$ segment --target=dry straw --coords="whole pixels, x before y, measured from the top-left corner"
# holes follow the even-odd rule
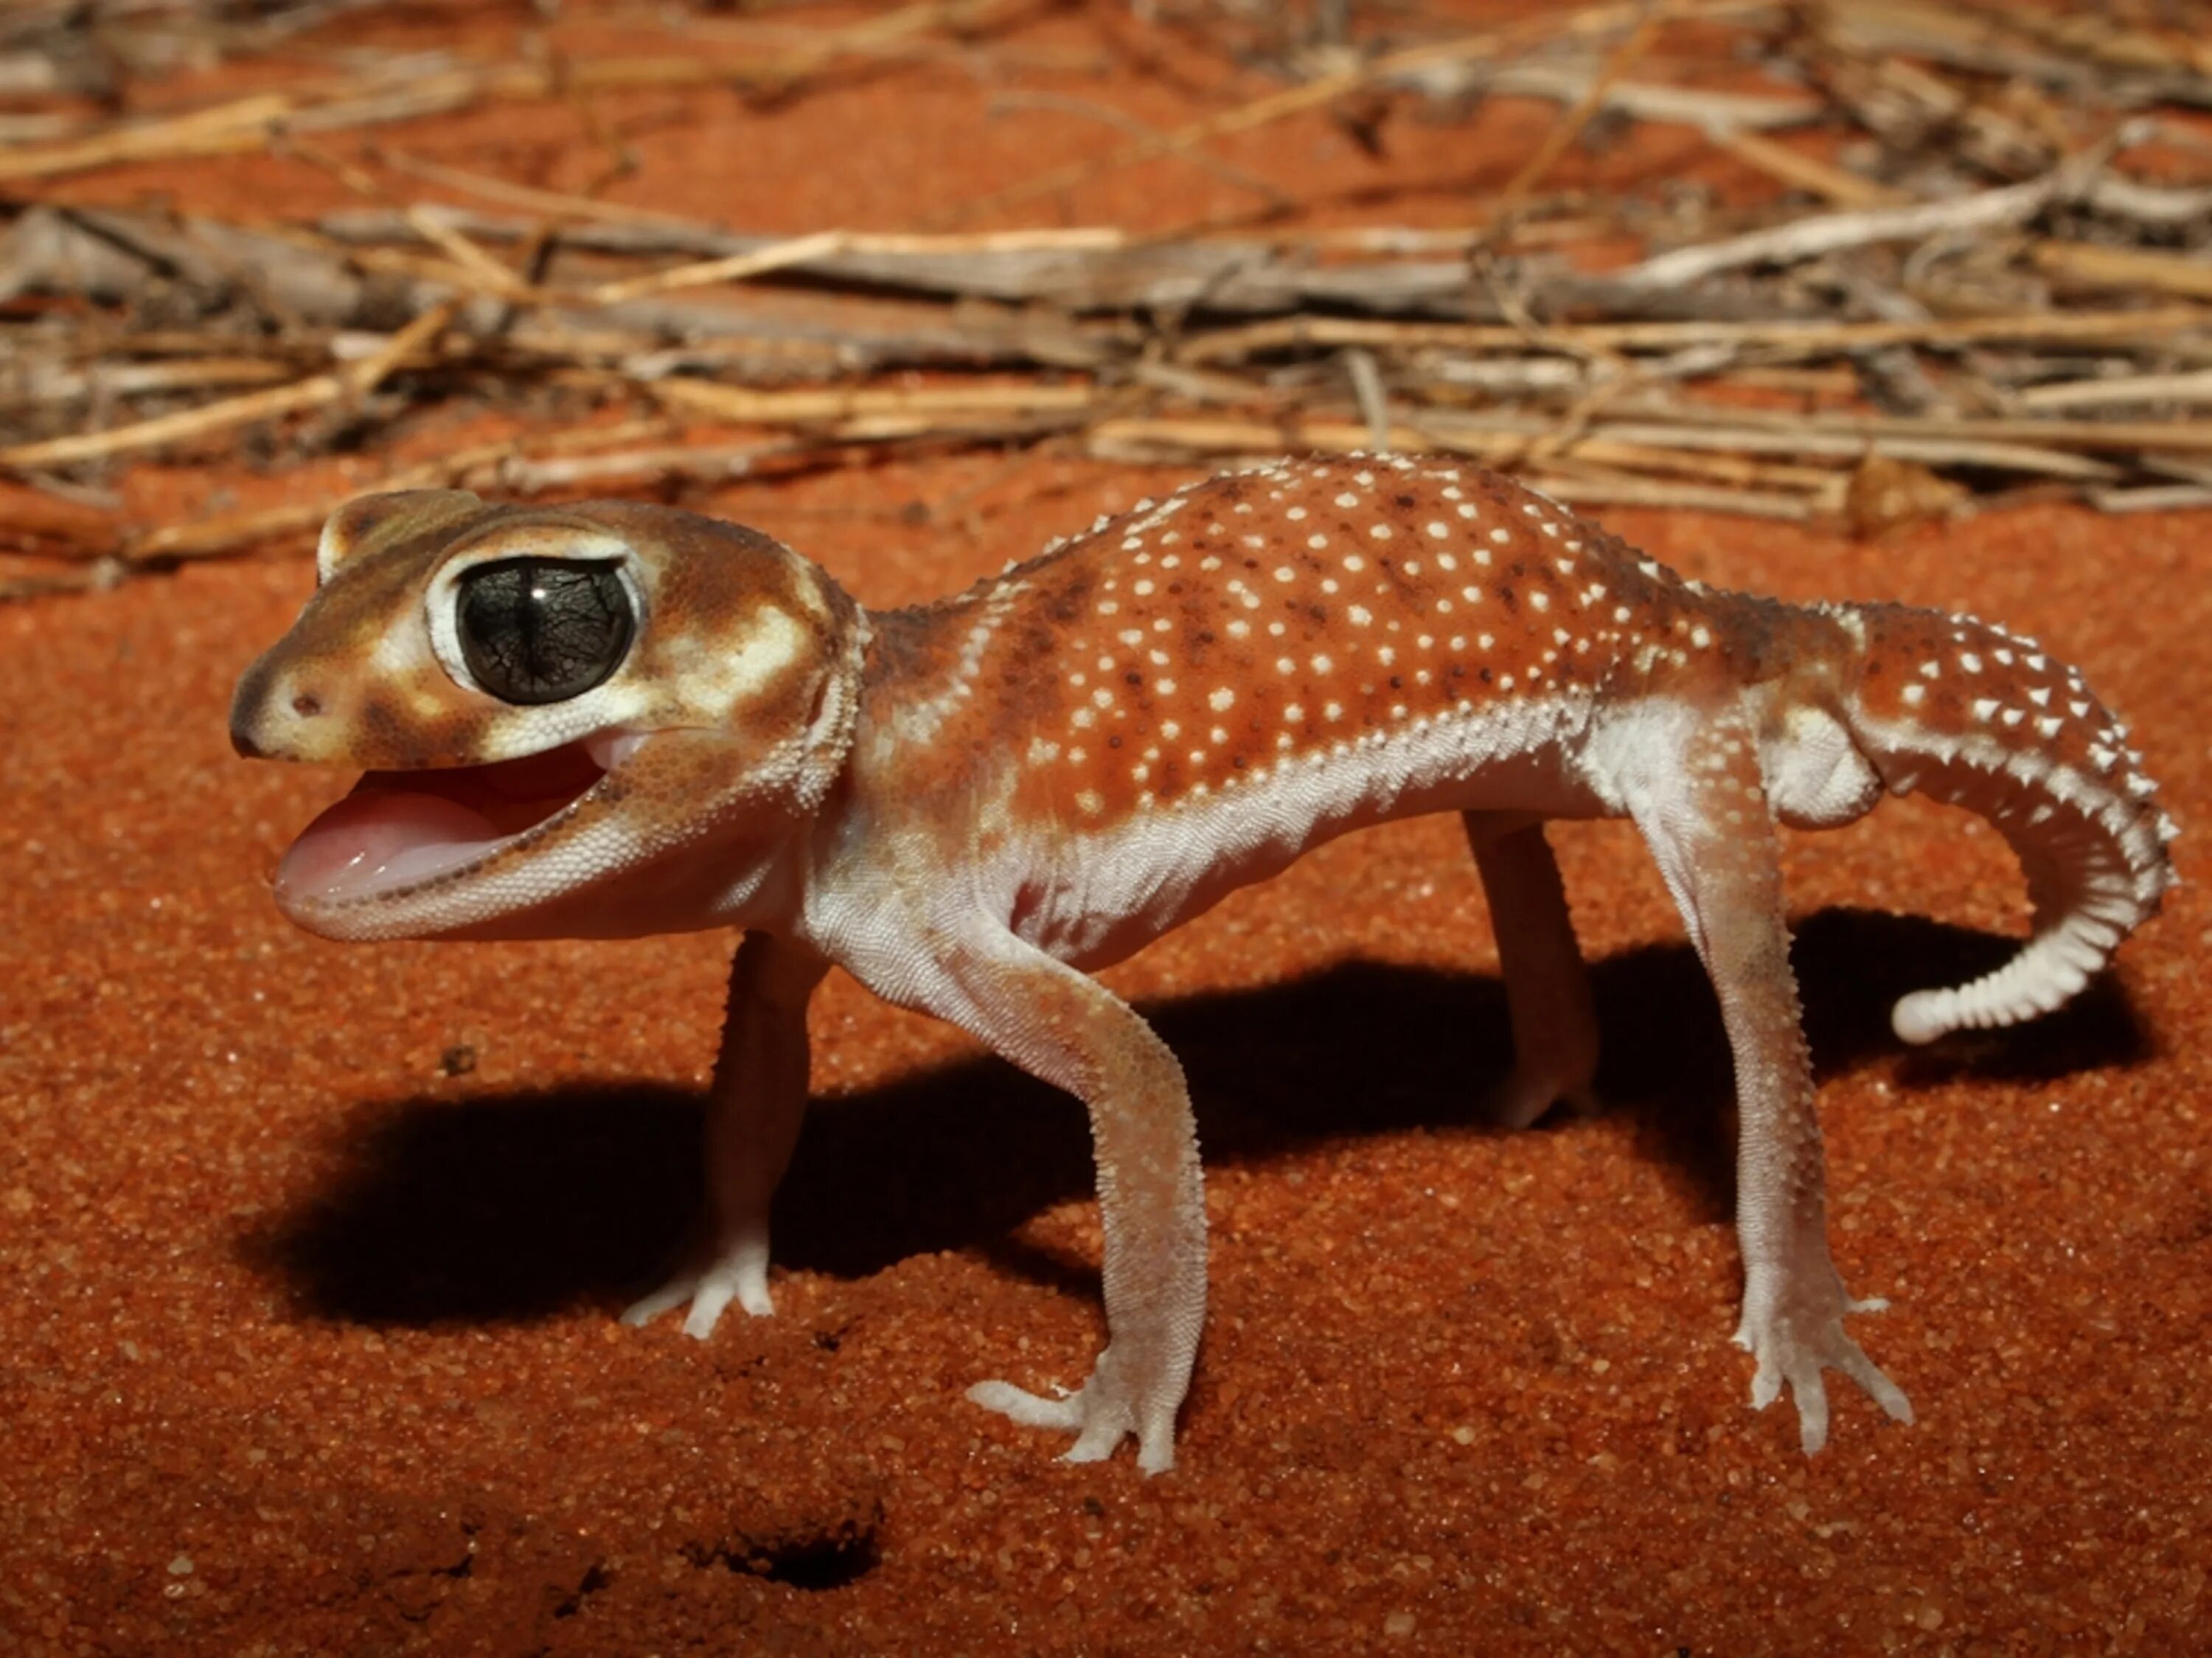
[[[2179,113],[2212,107],[2203,28],[2130,28],[2098,3],[2030,9],[1951,0],[1632,0],[1469,35],[1394,9],[1374,38],[1316,34],[1297,8],[1160,7],[1178,42],[1273,70],[1276,90],[975,199],[901,233],[763,235],[485,175],[408,154],[410,120],[602,88],[727,85],[774,109],[836,84],[953,57],[1010,81],[1052,54],[1031,39],[1040,0],[927,0],[839,29],[664,19],[665,50],[583,61],[346,57],[344,71],[152,118],[71,115],[82,77],[271,51],[378,0],[264,6],[249,27],[183,0],[137,0],[133,28],[73,58],[82,8],[30,6],[0,25],[0,95],[33,94],[0,123],[0,180],[36,194],[0,229],[0,471],[48,503],[0,527],[0,547],[34,560],[2,594],[45,591],[305,534],[331,500],[159,527],[100,507],[120,466],[222,451],[251,429],[280,455],[380,441],[432,403],[513,415],[516,435],[386,472],[388,485],[458,484],[515,493],[700,485],[901,447],[1058,446],[1101,456],[1191,466],[1286,450],[1419,446],[1517,470],[1561,497],[1845,522],[1863,533],[2013,491],[2059,493],[2112,511],[2212,503],[2212,257],[2211,149]],[[1554,125],[1457,223],[1300,229],[1297,204],[1212,147],[1316,112],[1371,127],[1403,106],[1460,120],[1496,97],[1547,101]],[[257,223],[95,207],[71,189],[134,160],[257,152],[325,168],[362,204],[307,222]],[[1253,214],[1171,233],[975,228],[1080,204],[1086,185],[1137,164],[1199,167],[1254,196]],[[1742,188],[1609,198],[1557,188],[1565,158],[1651,123],[1694,130],[1738,170]]]

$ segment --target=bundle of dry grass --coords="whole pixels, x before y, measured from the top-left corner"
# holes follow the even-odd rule
[[[289,454],[374,439],[424,405],[467,399],[546,434],[584,405],[628,409],[617,424],[489,443],[389,477],[530,492],[721,479],[890,445],[1066,444],[1103,455],[1181,462],[1310,448],[1419,448],[1475,455],[1570,500],[1671,504],[1881,527],[2024,488],[2076,497],[2109,510],[2212,503],[2212,431],[2192,417],[2212,396],[2212,188],[2178,182],[2209,170],[2212,60],[2203,30],[2118,25],[2109,7],[1831,0],[1617,3],[1484,34],[1364,42],[1357,11],[1158,7],[1158,28],[1234,30],[1278,70],[1283,90],[969,204],[968,220],[1000,220],[1110,170],[1323,107],[1370,123],[1399,100],[1446,117],[1499,95],[1550,100],[1557,119],[1479,222],[1443,229],[1270,230],[1290,206],[1256,180],[1251,222],[1142,237],[1110,229],[764,237],[397,158],[379,180],[317,149],[318,134],[573,86],[721,82],[786,98],[842,75],[987,43],[1032,13],[1022,0],[928,0],[839,31],[787,31],[777,50],[539,63],[364,64],[328,81],[149,119],[84,119],[0,129],[0,180],[46,181],[0,236],[0,472],[71,498],[137,458],[185,453],[252,430]],[[326,162],[377,204],[307,222],[256,225],[73,205],[55,184],[146,154],[222,155],[274,145]],[[1694,189],[1613,200],[1546,189],[1560,156],[1640,123],[1689,125],[1783,191],[1749,210]],[[64,513],[16,540],[57,564],[15,590],[80,583],[306,530],[329,500],[169,529]],[[222,7],[134,0],[115,8],[158,37],[240,52],[368,0],[264,7],[248,28]],[[0,31],[0,87],[67,79],[78,9],[51,6]],[[1713,91],[1680,50],[1657,66],[1656,45],[1678,27],[1740,88],[1753,68],[1765,89]],[[393,177],[481,205],[429,205],[394,192]],[[1586,254],[1627,238],[1645,250],[1628,264]]]

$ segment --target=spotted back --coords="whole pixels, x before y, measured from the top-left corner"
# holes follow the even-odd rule
[[[872,716],[895,732],[906,765],[949,781],[988,763],[1012,765],[1015,814],[1079,832],[1262,782],[1279,765],[1504,708],[1593,699],[1671,676],[1686,682],[1732,671],[1723,658],[1735,645],[1698,589],[1539,494],[1473,467],[1359,458],[1288,463],[1214,478],[1108,521],[941,606],[880,619],[881,647],[872,671]]]

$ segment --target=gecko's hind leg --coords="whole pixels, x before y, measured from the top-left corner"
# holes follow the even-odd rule
[[[1558,1101],[1583,1114],[1597,1107],[1591,1085],[1598,1059],[1598,1035],[1587,972],[1573,932],[1561,877],[1541,825],[1468,811],[1462,817],[1486,892],[1504,973],[1514,1046],[1513,1068],[1484,1101],[1489,1119],[1510,1129],[1528,1126]]]
[[[688,1302],[684,1333],[704,1340],[732,1301],[756,1317],[774,1311],[767,1282],[769,1206],[794,1148],[806,1106],[811,1059],[806,1028],[806,1003],[828,967],[825,960],[805,947],[766,933],[751,932],[742,941],[732,965],[725,1025],[710,1091],[705,1134],[708,1190],[707,1231],[669,1282],[624,1310],[623,1321],[636,1326]]]
[[[1824,1159],[1814,1083],[1784,919],[1780,851],[1753,722],[1741,708],[1716,711],[1678,735],[1673,749],[1644,732],[1635,769],[1619,778],[1634,819],[1661,869],[1717,995],[1732,1052],[1738,1104],[1737,1228],[1747,1276],[1742,1317],[1735,1338],[1756,1359],[1751,1403],[1764,1409],[1788,1386],[1798,1410],[1802,1449],[1816,1453],[1826,1442],[1830,1415],[1822,1371],[1835,1368],[1858,1383],[1893,1419],[1912,1421],[1907,1399],[1844,1330],[1844,1317],[1882,1304],[1850,1298],[1832,1261],[1826,1236]]]

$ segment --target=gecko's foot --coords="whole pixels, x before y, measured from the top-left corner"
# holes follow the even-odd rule
[[[1125,1436],[1134,1436],[1139,1441],[1138,1467],[1148,1475],[1173,1467],[1175,1419],[1179,1397],[1140,1411],[1121,1384],[1109,1350],[1082,1388],[1061,1396],[1046,1397],[999,1380],[980,1382],[967,1389],[966,1398],[1022,1425],[1073,1433],[1076,1439],[1062,1460],[1076,1462],[1098,1461],[1109,1457]]]
[[[774,1309],[767,1283],[765,1248],[738,1247],[718,1252],[675,1274],[666,1283],[627,1308],[621,1315],[623,1323],[641,1326],[668,1311],[690,1303],[682,1327],[685,1335],[702,1340],[709,1338],[724,1310],[733,1301],[753,1316],[769,1316]]]
[[[1842,1329],[1842,1317],[1848,1313],[1880,1311],[1888,1305],[1882,1298],[1851,1300],[1838,1289],[1828,1307],[1792,1313],[1778,1308],[1756,1318],[1747,1308],[1735,1343],[1753,1353],[1756,1363],[1750,1402],[1761,1411],[1777,1399],[1786,1381],[1799,1411],[1802,1448],[1808,1455],[1821,1450],[1827,1437],[1828,1407],[1822,1370],[1837,1369],[1857,1382],[1893,1419],[1910,1424],[1914,1418],[1907,1397]]]
[[[1556,1104],[1565,1105],[1576,1116],[1595,1116],[1601,1109],[1595,1094],[1587,1081],[1563,1082],[1550,1074],[1524,1071],[1519,1067],[1486,1092],[1480,1106],[1483,1118],[1502,1128],[1518,1131],[1532,1125]]]

